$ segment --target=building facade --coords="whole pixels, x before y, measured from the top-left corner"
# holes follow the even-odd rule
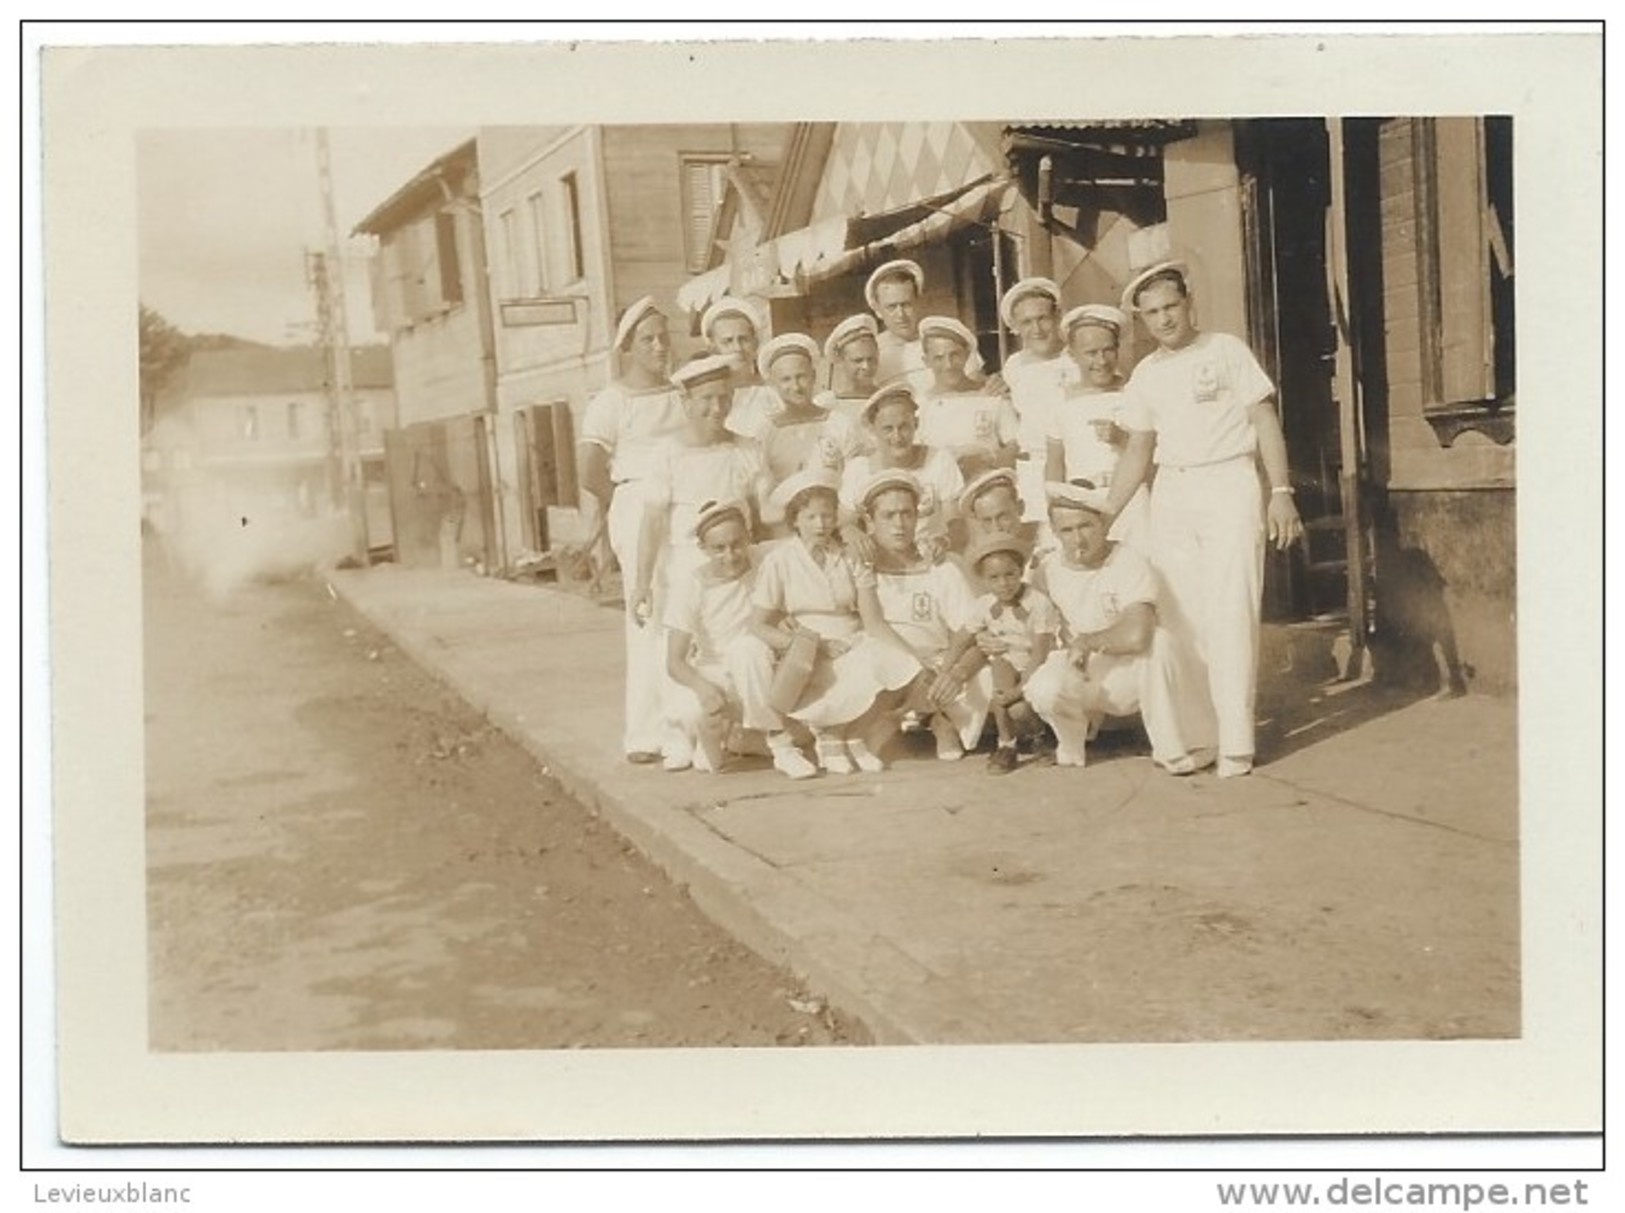
[[[389,494],[395,521],[396,558],[406,564],[495,570],[505,560],[498,496],[493,492],[496,374],[490,288],[479,199],[480,180],[476,142],[470,139],[432,162],[387,198],[356,226],[355,233],[376,238],[372,267],[374,316],[378,329],[389,334],[398,403],[398,425],[387,436]]]

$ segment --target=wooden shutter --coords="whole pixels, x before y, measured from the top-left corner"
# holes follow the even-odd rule
[[[687,267],[690,272],[702,272],[708,267],[711,252],[710,243],[715,210],[721,203],[720,188],[724,179],[718,163],[712,160],[687,158],[682,161],[682,195],[685,200],[685,244]]]
[[[1491,238],[1486,214],[1488,203],[1485,181],[1482,118],[1440,118],[1435,120],[1438,258],[1440,391],[1442,403],[1490,400],[1496,396],[1494,338],[1490,304]]]
[[[447,306],[461,304],[464,298],[457,233],[457,215],[450,211],[442,211],[433,217],[434,246],[438,271],[437,284],[441,303]]]

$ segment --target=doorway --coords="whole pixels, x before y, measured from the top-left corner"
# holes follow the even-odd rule
[[[1283,554],[1270,550],[1265,571],[1264,618],[1285,621],[1346,614],[1348,586],[1345,526],[1340,489],[1342,466],[1338,404],[1333,383],[1338,340],[1328,287],[1327,226],[1330,203],[1329,139],[1323,119],[1262,119],[1238,123],[1236,134],[1251,344],[1275,384],[1298,508],[1305,524],[1305,542]]]

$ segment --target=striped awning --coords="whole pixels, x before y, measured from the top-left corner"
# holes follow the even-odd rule
[[[677,292],[678,303],[690,312],[699,312],[724,294],[765,296],[805,294],[810,285],[888,260],[899,252],[937,242],[968,224],[991,222],[1013,196],[1008,177],[983,178],[948,194],[915,202],[884,215],[854,217],[839,216],[780,236],[757,247],[746,262],[732,261],[687,281]]]

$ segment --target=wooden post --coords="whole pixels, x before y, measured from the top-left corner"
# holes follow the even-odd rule
[[[1368,675],[1368,574],[1362,487],[1364,457],[1359,390],[1354,361],[1355,322],[1351,314],[1347,244],[1346,167],[1341,119],[1328,119],[1328,149],[1330,196],[1327,218],[1327,282],[1336,336],[1333,387],[1338,404],[1341,466],[1339,482],[1345,534],[1347,595],[1350,651],[1346,672],[1351,679]]]

